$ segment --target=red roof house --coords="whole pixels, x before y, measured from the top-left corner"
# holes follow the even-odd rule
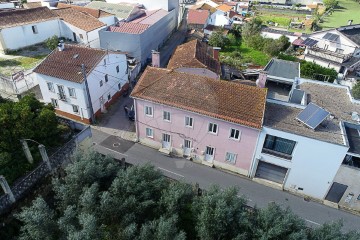
[[[207,21],[209,17],[210,14],[208,10],[201,10],[189,9],[187,22],[190,27],[191,28],[202,29],[207,25]]]

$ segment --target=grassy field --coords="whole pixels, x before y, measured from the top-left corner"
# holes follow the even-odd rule
[[[323,29],[331,28],[335,28],[341,26],[347,25],[348,20],[353,20],[353,24],[360,24],[360,4],[357,2],[353,0],[339,0],[339,7],[330,15],[324,18],[324,23],[320,24]]]
[[[20,57],[12,59],[8,59],[0,58],[0,73],[4,75],[10,75],[15,72],[17,71],[30,69],[36,66],[36,64],[46,57],[48,55],[37,55],[39,56],[25,57]]]

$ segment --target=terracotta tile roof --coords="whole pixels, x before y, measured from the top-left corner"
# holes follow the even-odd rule
[[[20,9],[8,11],[1,11],[0,14],[0,29],[23,25],[50,20],[58,18],[55,14],[53,14],[49,8],[45,7],[41,7],[37,8],[25,9]]]
[[[76,5],[67,4],[63,3],[58,3],[57,6],[57,8],[72,8],[76,10],[81,12],[86,13],[96,18],[100,18],[110,16],[114,16],[114,14],[109,13],[102,10],[89,8]]]
[[[205,4],[196,5],[192,7],[191,8],[191,9],[198,10],[207,10],[211,12],[209,13],[214,13],[216,10],[216,8],[211,6],[211,5],[204,3]]]
[[[175,51],[169,62],[167,67],[170,69],[174,69],[183,67],[192,68],[205,68],[210,70],[218,74],[222,73],[221,72],[221,67],[219,61],[218,61],[208,54],[207,49],[207,45],[197,40],[193,40],[189,42],[178,46]]]
[[[102,27],[106,25],[105,24],[101,22],[96,18],[82,12],[80,12],[71,8],[61,8],[63,9],[58,9],[52,10],[53,12],[66,22],[74,26],[87,32],[89,32]]]
[[[226,12],[231,11],[229,10],[233,9],[233,6],[225,5],[227,4],[223,4],[217,7],[217,9],[221,11]]]
[[[34,69],[35,73],[43,74],[49,76],[70,81],[79,83],[83,82],[83,76],[81,73],[81,64],[85,64],[86,73],[89,74],[92,70],[106,54],[105,50],[96,49],[75,45],[67,45],[66,43],[64,50],[60,51],[56,49],[40,64]]]
[[[254,128],[261,129],[264,114],[267,90],[263,88],[259,88],[225,81],[221,81],[201,76],[178,72],[166,69],[147,67],[131,94],[132,97],[146,100],[178,108],[235,123]]]
[[[188,17],[187,22],[189,24],[198,24],[205,25],[209,16],[209,11],[207,10],[199,10],[189,9],[188,13]]]
[[[117,18],[122,19],[127,19],[132,13],[138,9],[135,4],[121,3],[117,4],[104,2],[98,1],[93,1],[86,5],[87,8],[98,9],[102,10],[106,12],[114,14]]]
[[[119,32],[133,34],[140,34],[150,27],[150,25],[149,24],[145,24],[128,22],[121,22],[117,25],[119,26],[110,26],[108,29],[108,31],[115,32]]]

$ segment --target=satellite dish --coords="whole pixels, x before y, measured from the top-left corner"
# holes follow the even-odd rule
[[[360,117],[358,113],[356,112],[352,112],[351,117],[352,115],[352,120],[360,122]]]

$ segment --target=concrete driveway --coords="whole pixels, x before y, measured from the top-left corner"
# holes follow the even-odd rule
[[[93,128],[106,133],[112,135],[132,141],[134,141],[136,136],[135,129],[135,125],[134,121],[129,120],[124,110],[124,106],[126,105],[129,107],[133,106],[133,100],[129,96],[125,97],[121,96],[114,104],[110,106],[106,113],[103,113],[98,120],[96,124],[92,125],[92,129]]]

